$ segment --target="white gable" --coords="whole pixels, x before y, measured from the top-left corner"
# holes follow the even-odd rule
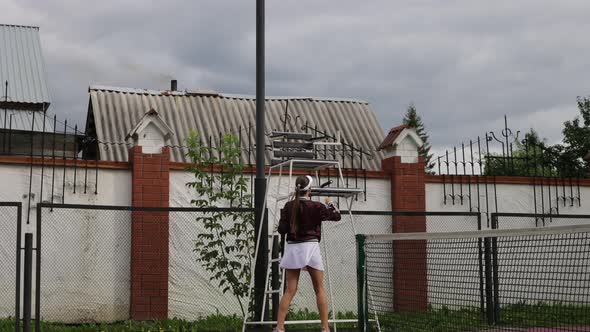
[[[418,150],[424,143],[420,137],[417,134],[414,129],[410,128],[405,128],[396,138],[390,146],[384,149],[386,154],[385,158],[396,156],[400,156],[402,162],[407,163],[414,163],[418,162]]]
[[[131,138],[133,140],[134,146],[142,146],[142,153],[161,153],[163,147],[169,142],[170,138],[173,134],[170,128],[161,118],[156,111],[152,109],[144,115],[137,125],[135,126],[127,136],[127,139]]]

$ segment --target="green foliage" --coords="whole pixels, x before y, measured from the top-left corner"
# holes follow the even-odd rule
[[[201,214],[196,217],[196,222],[203,225],[206,232],[197,234],[194,250],[197,254],[197,258],[204,268],[212,274],[211,281],[215,281],[224,293],[230,292],[236,297],[243,314],[245,310],[244,301],[248,294],[248,288],[254,251],[254,214],[249,212],[223,211],[214,211]],[[238,140],[235,135],[228,133],[223,137],[219,147],[214,151],[209,147],[202,145],[199,137],[196,133],[192,132],[186,140],[189,150],[188,155],[193,165],[188,169],[194,173],[195,181],[187,183],[188,187],[194,188],[199,197],[190,202],[199,208],[216,208],[222,206],[230,206],[240,208],[251,208],[251,195],[247,194],[247,179],[243,173],[245,167],[241,160],[241,152]]]
[[[488,157],[485,162],[485,175],[534,176],[532,175],[543,176],[576,177],[588,177],[589,162],[582,160],[590,150],[590,98],[578,97],[577,104],[580,115],[570,121],[564,122],[563,137],[563,144],[547,145],[545,141],[540,139],[537,133],[532,130],[525,136],[525,144],[518,142],[513,148],[512,158],[504,158],[497,154]]]
[[[435,165],[432,159],[434,157],[430,152],[431,146],[429,142],[429,137],[426,132],[425,127],[421,118],[417,113],[415,106],[412,104],[410,104],[407,110],[403,120],[403,124],[415,129],[419,137],[423,140],[424,144],[419,150],[419,155],[424,157],[425,165],[425,171],[428,173],[432,173]]]
[[[532,129],[525,135],[524,141],[516,142],[512,149],[510,158],[506,157],[501,154],[492,154],[486,157],[484,168],[484,175],[509,176],[559,176],[563,168],[560,168],[558,162],[560,153],[555,147],[546,145],[545,140],[540,139],[537,132]]]
[[[575,172],[586,174],[588,173],[588,162],[582,159],[590,150],[590,97],[577,97],[577,105],[581,115],[570,121],[566,121],[562,132],[564,137],[563,141],[566,145],[561,147],[563,156],[562,161],[564,163]]]

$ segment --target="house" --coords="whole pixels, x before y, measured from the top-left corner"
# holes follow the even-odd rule
[[[226,94],[213,91],[178,91],[174,89],[160,91],[140,89],[100,86],[89,86],[90,96],[86,128],[86,133],[97,140],[97,145],[88,151],[89,159],[94,159],[94,153],[98,150],[98,159],[104,161],[127,161],[129,145],[125,137],[145,114],[153,108],[174,132],[169,143],[172,162],[188,162],[184,140],[191,130],[197,131],[203,143],[216,146],[221,136],[227,132],[232,132],[239,137],[243,153],[243,161],[248,164],[254,164],[255,120],[255,98],[250,96]],[[267,138],[272,130],[287,131],[306,131],[318,136],[336,137],[339,131],[345,150],[334,150],[317,151],[318,157],[331,156],[343,161],[343,166],[347,168],[360,168],[370,170],[379,170],[383,153],[375,151],[383,139],[384,131],[369,102],[354,99],[298,97],[268,97],[266,104],[266,128]],[[266,155],[267,164],[270,163],[270,150]]]
[[[56,128],[57,119],[47,113],[51,103],[48,85],[47,73],[43,56],[38,27],[0,24],[0,80],[1,84],[0,97],[0,154],[5,155],[46,156],[50,155],[71,157],[77,149],[76,136],[73,129],[64,130]],[[61,126],[67,129],[60,121]]]

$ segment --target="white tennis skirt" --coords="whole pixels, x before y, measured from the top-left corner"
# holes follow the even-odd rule
[[[319,242],[304,242],[302,243],[295,243],[287,244],[282,258],[280,262],[280,267],[283,269],[301,269],[306,270],[307,267],[311,267],[317,270],[323,271],[324,267]]]

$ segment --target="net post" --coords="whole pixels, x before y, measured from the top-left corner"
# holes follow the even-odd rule
[[[499,284],[498,265],[498,248],[497,237],[491,237],[492,263],[492,273],[493,295],[493,319],[495,324],[500,322]],[[499,229],[498,220],[498,215],[493,212],[491,216],[492,228],[495,229]]]
[[[25,233],[24,277],[24,281],[23,322],[23,332],[31,332],[31,307],[32,291],[31,293],[32,285],[32,262],[33,240],[33,233]],[[20,320],[20,317],[16,317],[15,320],[16,321]],[[39,320],[39,318],[37,317],[34,319]]]
[[[358,316],[358,331],[363,332],[367,331],[368,321],[368,305],[365,300],[366,298],[366,279],[365,281],[366,272],[365,267],[366,267],[365,244],[365,235],[361,234],[356,234],[357,270],[357,294]]]
[[[484,287],[484,252],[482,246],[484,241],[480,238],[478,238],[478,254],[479,276],[480,308],[481,314],[481,318],[482,322],[486,322],[486,304],[485,299],[486,299]],[[477,212],[477,224],[478,230],[482,230],[481,217],[481,213]]]
[[[487,324],[492,326],[494,322],[493,299],[493,292],[492,275],[491,242],[490,238],[486,237],[484,240],[484,250],[485,272],[485,288],[486,310]]]

